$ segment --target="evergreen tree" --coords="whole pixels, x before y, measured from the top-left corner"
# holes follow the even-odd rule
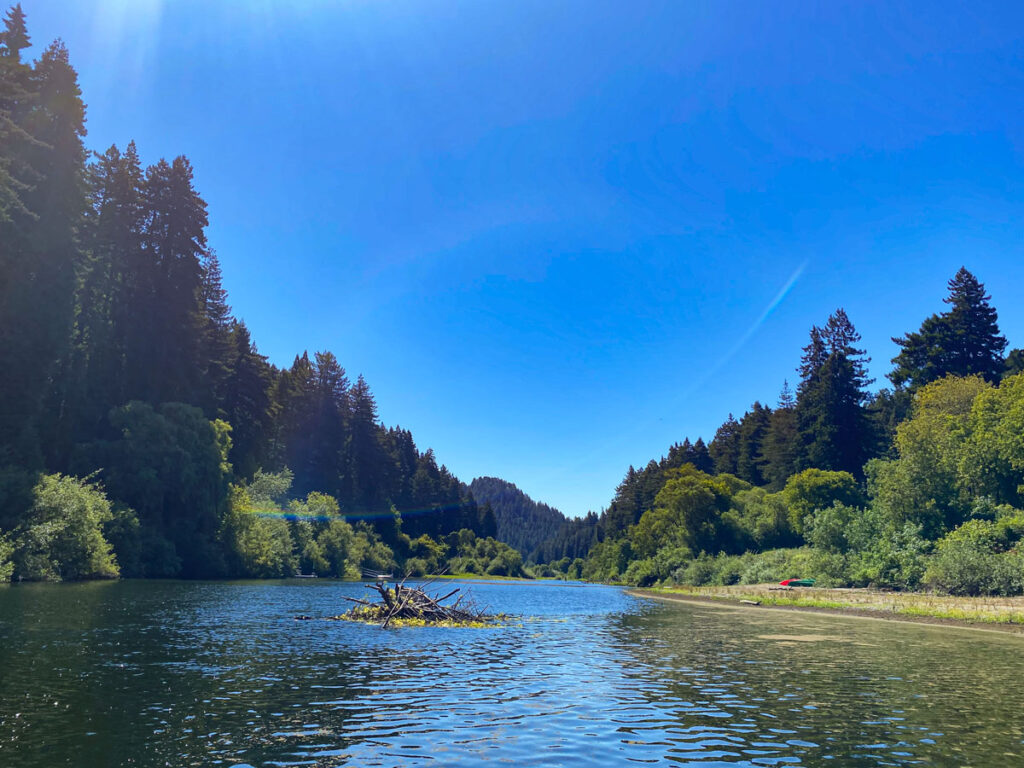
[[[232,443],[230,459],[237,477],[250,479],[259,467],[272,464],[268,451],[268,443],[273,422],[273,408],[270,395],[273,373],[265,357],[259,354],[244,323],[234,321],[231,331],[231,340],[234,347],[234,353],[229,375],[225,385],[225,396],[222,406],[227,420],[232,426]]]
[[[1004,378],[1022,373],[1024,373],[1024,349],[1017,348],[1011,351],[1007,356],[1003,373]]]
[[[843,309],[839,309],[831,316],[823,329],[813,327],[809,344],[805,347],[800,369],[803,378],[798,393],[796,413],[802,446],[801,465],[831,471],[846,471],[860,477],[872,440],[872,433],[864,406],[868,396],[866,388],[870,382],[866,373],[867,360],[863,351],[855,346],[861,339]]]
[[[351,412],[349,433],[345,453],[350,498],[355,509],[366,512],[378,511],[387,506],[383,471],[385,462],[376,402],[364,378],[360,374],[350,393]]]
[[[213,417],[223,413],[223,408],[226,397],[226,385],[231,375],[232,359],[236,351],[233,329],[234,322],[223,285],[219,259],[212,250],[205,254],[201,266],[199,360],[202,378],[201,395],[200,399],[209,417]]]
[[[737,476],[754,485],[764,485],[766,481],[763,471],[764,461],[762,453],[765,440],[770,427],[772,410],[755,401],[750,411],[745,414],[739,425],[739,439],[737,465]]]
[[[714,468],[714,463],[707,446],[704,442],[702,438],[698,438],[693,446],[693,453],[691,462],[699,471],[711,474]]]
[[[41,467],[43,446],[51,447],[55,422],[60,418],[42,407],[50,397],[66,356],[73,314],[76,271],[80,259],[77,233],[85,207],[84,107],[74,70],[70,67],[66,49],[58,42],[47,48],[33,69],[20,62],[20,52],[29,44],[20,5],[7,14],[0,61],[0,118],[5,136],[14,140],[0,150],[0,165],[5,171],[4,215],[0,217],[0,390],[5,394],[0,409],[0,463],[10,461],[24,466]]]
[[[976,374],[981,375],[989,382],[997,382],[1004,371],[1003,353],[1007,344],[1006,338],[999,332],[996,309],[991,306],[983,284],[966,268],[962,267],[948,283],[949,295],[943,300],[951,306],[947,312],[930,316],[922,324],[920,330],[892,340],[902,349],[892,361],[896,367],[888,376],[895,386],[915,389],[949,374],[962,377]]]
[[[31,186],[32,178],[27,163],[27,153],[33,142],[31,135],[25,130],[24,120],[36,99],[30,89],[31,67],[21,60],[21,51],[30,46],[24,16],[19,3],[9,10],[4,20],[4,30],[0,32],[0,225],[12,225],[19,221],[23,222],[32,215],[23,202],[22,195]],[[0,229],[7,238],[12,234],[10,230]]]
[[[205,228],[208,222],[206,204],[194,189],[192,167],[186,158],[179,156],[172,163],[162,160],[147,169],[143,186],[145,210],[145,227],[141,257],[134,277],[129,308],[133,321],[126,344],[126,368],[129,397],[152,402],[175,401],[196,402],[199,398],[199,343],[201,323],[200,300],[202,277],[202,262],[206,255]]]
[[[133,320],[127,311],[129,292],[141,245],[143,210],[141,191],[142,173],[135,145],[130,143],[123,155],[114,145],[89,165],[87,176],[89,203],[81,229],[84,251],[80,272],[76,302],[78,308],[66,373],[59,396],[63,404],[64,424],[62,429],[69,443],[88,441],[98,433],[110,409],[125,402],[124,382],[126,373],[124,367],[125,338]]]
[[[798,460],[800,452],[800,438],[796,414],[796,400],[787,382],[784,383],[777,407],[771,414],[768,428],[762,446],[763,476],[772,490],[781,490],[785,485],[787,479],[798,471]]]
[[[714,470],[716,474],[728,473],[736,475],[740,449],[740,433],[739,424],[730,412],[726,421],[718,429],[709,447],[709,453],[714,463]]]

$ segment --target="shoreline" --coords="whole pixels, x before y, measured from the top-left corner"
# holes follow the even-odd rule
[[[813,596],[802,594],[791,602],[786,602],[786,598],[781,598],[781,602],[760,602],[753,604],[740,600],[757,600],[761,595],[737,591],[732,595],[694,592],[665,588],[645,588],[631,587],[624,590],[632,596],[672,602],[682,602],[735,610],[764,610],[812,613],[842,618],[911,623],[937,627],[957,628],[1024,636],[1024,624],[1019,623],[942,615],[937,613],[911,612],[858,605],[851,601],[826,605],[802,604],[795,600],[814,600]],[[867,589],[857,591],[867,593]]]

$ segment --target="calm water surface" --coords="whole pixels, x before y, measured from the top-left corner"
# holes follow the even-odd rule
[[[521,625],[494,629],[413,628],[387,631],[343,622],[294,621],[296,615],[328,616],[346,608],[338,596],[365,593],[359,583],[297,582],[226,583],[132,582],[0,587],[0,766],[476,766],[482,763],[560,766],[616,766],[634,763],[712,766],[1024,766],[1024,639],[1000,634],[798,614],[661,603],[633,598],[614,588],[550,584],[466,584],[478,601],[523,616]]]

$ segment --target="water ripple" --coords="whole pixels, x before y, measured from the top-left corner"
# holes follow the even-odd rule
[[[477,599],[525,617],[519,626],[473,630],[422,628],[391,631],[340,622],[294,622],[294,615],[334,615],[344,594],[360,594],[362,585],[326,582],[205,584],[124,582],[104,585],[24,586],[0,590],[0,760],[3,766],[217,765],[262,768],[266,766],[475,766],[481,763],[550,766],[600,766],[635,763],[724,766],[832,765],[836,766],[1023,765],[1020,677],[1024,669],[1019,638],[803,615],[666,605],[631,598],[617,589],[549,584],[472,584]]]

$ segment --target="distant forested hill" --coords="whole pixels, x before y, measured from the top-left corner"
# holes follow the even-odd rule
[[[491,505],[497,524],[497,537],[520,551],[525,558],[536,560],[533,556],[541,543],[554,538],[567,519],[561,512],[543,503],[535,501],[512,483],[495,477],[479,477],[474,479],[468,488],[472,496],[480,506]]]

